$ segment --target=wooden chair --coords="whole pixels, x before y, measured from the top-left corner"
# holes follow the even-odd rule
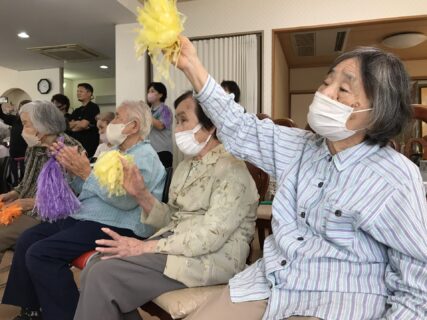
[[[296,123],[290,118],[282,118],[278,119],[274,119],[273,122],[276,124],[281,126],[292,127],[292,128],[297,127]]]
[[[269,175],[259,168],[255,166],[248,162],[245,162],[249,172],[251,175],[256,185],[260,199],[260,201],[264,201],[265,200],[265,196],[268,189],[269,181],[270,180]]]
[[[427,136],[422,137],[414,137],[409,139],[405,144],[404,154],[410,159],[416,162],[417,158],[422,158],[423,160],[427,160]],[[416,120],[422,121],[427,123],[427,105],[413,104],[413,118]]]

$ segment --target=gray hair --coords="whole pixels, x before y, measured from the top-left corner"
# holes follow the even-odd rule
[[[125,107],[127,111],[127,121],[136,120],[139,122],[140,128],[140,136],[145,139],[149,134],[151,130],[152,118],[151,112],[149,106],[145,102],[141,101],[136,101],[126,100],[121,103],[119,107]]]
[[[96,118],[97,121],[103,121],[109,123],[114,119],[115,115],[113,112],[107,111],[109,112],[103,112],[97,115]]]
[[[51,102],[47,101],[42,101],[39,100],[28,103],[21,107],[19,114],[21,115],[23,112],[27,112],[34,128],[40,133],[45,134],[58,134],[64,132],[66,129],[66,125],[65,118],[62,112]]]
[[[412,119],[412,111],[410,93],[410,83],[409,78],[404,66],[398,57],[394,55],[372,47],[361,47],[341,55],[334,61],[331,69],[343,61],[354,58],[359,61],[362,81],[365,93],[371,104],[373,109],[365,140],[369,143],[384,146],[394,137],[403,132]]]

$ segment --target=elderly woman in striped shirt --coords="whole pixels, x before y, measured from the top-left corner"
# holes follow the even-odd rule
[[[265,240],[264,257],[230,280],[229,285],[220,296],[215,296],[200,308],[189,319],[289,319],[295,316],[345,320],[386,319],[427,319],[427,205],[419,169],[401,154],[387,146],[388,141],[401,132],[411,118],[409,80],[401,61],[393,55],[374,48],[361,48],[343,54],[336,59],[315,95],[308,114],[308,123],[315,133],[298,129],[276,126],[270,119],[258,120],[255,115],[244,113],[243,108],[227,95],[203,67],[191,43],[183,36],[181,54],[177,63],[197,91],[196,98],[217,128],[219,138],[229,152],[258,166],[277,179],[278,189],[273,204],[272,235]]]

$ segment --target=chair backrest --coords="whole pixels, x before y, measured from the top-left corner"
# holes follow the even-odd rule
[[[258,200],[263,201],[265,200],[265,196],[268,189],[269,183],[269,175],[262,170],[248,162],[245,162],[248,169],[256,185],[260,199]]]
[[[297,127],[296,123],[291,119],[289,118],[282,118],[278,119],[274,119],[273,122],[278,125],[282,126],[291,127]]]
[[[10,169],[10,157],[2,157],[4,158],[0,158],[0,193],[2,194],[7,192],[10,191],[11,187],[9,183]]]
[[[166,168],[166,175],[164,188],[162,196],[162,201],[163,203],[167,203],[168,201],[169,188],[171,183],[173,172],[173,167],[168,167],[170,168]]]
[[[426,122],[427,122],[427,105],[415,104],[412,105],[413,109],[413,115],[414,119],[420,120]]]
[[[427,160],[427,136],[422,137],[413,137],[405,142],[404,154],[410,159],[416,163],[421,159]],[[413,111],[413,117],[415,120],[419,120],[427,123],[427,105],[414,104],[412,105]]]

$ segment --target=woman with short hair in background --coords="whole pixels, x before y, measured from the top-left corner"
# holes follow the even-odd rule
[[[159,157],[165,168],[172,167],[173,161],[172,129],[172,120],[173,116],[171,111],[165,103],[167,96],[167,90],[164,84],[159,82],[153,82],[148,85],[147,101],[151,108],[152,116],[152,129],[149,136],[149,139],[153,147],[159,155]]]

